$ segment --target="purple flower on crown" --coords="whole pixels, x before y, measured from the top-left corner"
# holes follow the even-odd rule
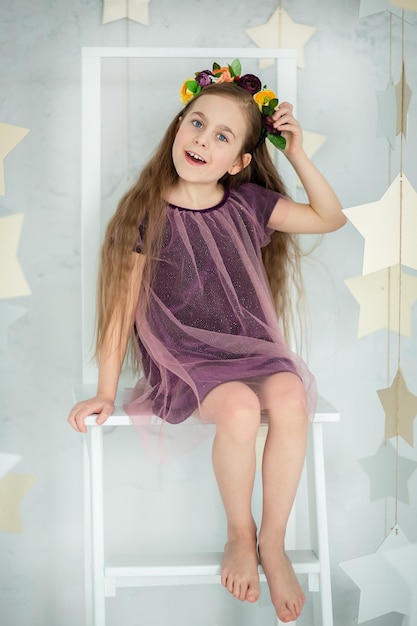
[[[196,74],[195,80],[201,87],[205,87],[213,82],[213,73],[209,70],[204,70]]]
[[[236,83],[241,87],[248,91],[252,95],[258,92],[262,89],[262,85],[260,79],[256,76],[252,74],[246,74],[240,77],[239,77]]]

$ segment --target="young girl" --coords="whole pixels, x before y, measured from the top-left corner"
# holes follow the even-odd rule
[[[238,599],[255,602],[260,595],[258,566],[261,562],[279,620],[287,623],[299,617],[305,598],[283,546],[286,527],[304,461],[310,412],[314,411],[314,382],[305,365],[287,348],[276,315],[286,330],[288,323],[289,289],[297,272],[300,254],[294,233],[329,233],[346,223],[337,196],[303,151],[301,130],[288,103],[278,105],[273,93],[261,88],[260,80],[251,74],[240,78],[235,64],[204,71],[183,85],[182,94],[187,104],[171,124],[156,153],[121,202],[108,227],[102,251],[99,285],[97,353],[100,371],[96,397],[75,405],[67,419],[76,431],[86,432],[85,417],[95,413],[100,425],[112,414],[121,369],[131,329],[144,375],[126,409],[131,416],[152,412],[171,423],[180,423],[193,414],[217,425],[213,448],[213,466],[227,517],[227,535],[221,577],[223,585]],[[288,198],[265,145],[265,136],[281,147],[301,180],[308,196],[308,205],[295,202]],[[262,411],[267,413],[269,426],[262,464],[263,492],[262,523],[258,533],[250,507],[255,473],[255,444]]]

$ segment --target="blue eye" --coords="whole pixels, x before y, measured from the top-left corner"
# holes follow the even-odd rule
[[[202,122],[199,120],[196,119],[192,121],[192,123],[195,127],[200,128],[202,127]]]
[[[219,140],[223,142],[227,142],[228,140],[226,136],[222,134],[218,134],[217,136]]]

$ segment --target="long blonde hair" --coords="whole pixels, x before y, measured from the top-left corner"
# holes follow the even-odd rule
[[[172,147],[181,117],[200,97],[209,94],[232,98],[240,103],[247,122],[247,134],[243,143],[242,154],[249,152],[253,155],[250,164],[236,175],[225,174],[219,182],[225,188],[233,189],[245,182],[251,182],[287,195],[284,184],[269,155],[265,142],[258,143],[261,132],[261,118],[259,110],[251,95],[244,89],[232,83],[208,85],[173,119],[156,151],[133,185],[121,199],[114,215],[108,225],[102,247],[98,286],[96,357],[100,355],[106,331],[117,308],[123,307],[133,265],[133,255],[138,239],[139,227],[143,224],[144,238],[141,251],[146,257],[141,288],[148,292],[161,247],[166,218],[167,204],[165,199],[178,178],[172,159]],[[297,238],[291,234],[275,231],[272,235],[270,243],[262,250],[263,259],[277,313],[286,336],[288,336],[292,318],[291,296],[301,283],[300,261],[301,253]]]

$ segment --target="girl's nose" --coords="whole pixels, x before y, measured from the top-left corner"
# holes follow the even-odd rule
[[[194,143],[195,143],[204,147],[207,147],[207,138],[204,133],[199,133],[194,139]]]

